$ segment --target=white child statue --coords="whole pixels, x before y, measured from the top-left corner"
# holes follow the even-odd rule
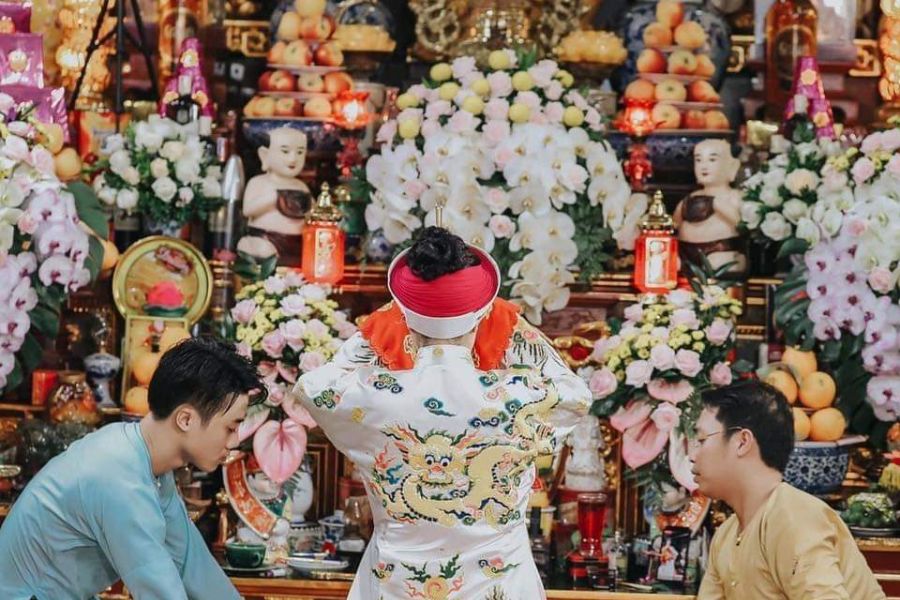
[[[696,180],[702,187],[685,198],[678,205],[673,216],[678,232],[679,248],[682,260],[700,265],[704,254],[714,268],[734,262],[729,272],[738,275],[746,270],[746,258],[742,251],[741,239],[737,227],[740,220],[742,199],[740,191],[732,187],[740,164],[739,160],[732,155],[730,143],[722,139],[708,139],[697,144],[694,149],[694,167]]]
[[[581,418],[568,438],[567,443],[572,449],[572,453],[566,464],[565,473],[565,485],[567,489],[583,492],[593,492],[600,491],[606,488],[605,466],[599,452],[604,446],[599,420],[596,416],[589,414]]]

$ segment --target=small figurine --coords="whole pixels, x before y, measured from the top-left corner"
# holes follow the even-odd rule
[[[735,263],[728,272],[737,276],[746,270],[746,258],[743,253],[737,226],[740,220],[742,199],[741,192],[731,186],[737,175],[740,162],[733,156],[729,142],[722,139],[708,139],[697,144],[694,149],[694,167],[696,180],[703,187],[679,202],[674,214],[674,221],[678,231],[679,247],[682,260],[701,265],[705,255],[714,269],[729,263]]]
[[[181,52],[174,76],[169,80],[163,93],[159,108],[161,115],[166,115],[168,105],[179,98],[178,82],[181,76],[189,76],[191,81],[190,93],[191,97],[199,106],[201,115],[209,117],[215,116],[206,80],[202,73],[202,46],[197,38],[192,37],[184,40],[181,47]]]
[[[249,179],[245,190],[243,201],[243,215],[248,218],[248,236],[267,238],[279,252],[279,264],[290,266],[300,266],[301,237],[305,215],[313,202],[309,188],[299,177],[305,163],[307,147],[307,139],[304,133],[290,127],[280,127],[269,131],[268,143],[260,147],[258,151],[264,173]]]
[[[604,490],[606,485],[604,462],[599,453],[604,444],[600,428],[599,419],[593,415],[586,415],[579,420],[568,439],[568,444],[573,451],[565,469],[565,484],[567,489],[583,492],[592,492]]]

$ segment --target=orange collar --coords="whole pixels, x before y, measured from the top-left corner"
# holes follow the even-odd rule
[[[366,317],[360,328],[360,332],[385,366],[393,370],[408,370],[413,368],[416,351],[412,344],[410,333],[402,313],[397,305],[391,302]],[[508,301],[498,298],[493,301],[491,309],[478,326],[474,348],[474,361],[479,370],[485,371],[500,368],[518,320],[519,307]]]

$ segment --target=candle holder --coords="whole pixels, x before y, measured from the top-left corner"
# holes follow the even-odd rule
[[[574,587],[592,587],[593,580],[607,568],[608,558],[603,554],[602,543],[602,538],[605,522],[607,495],[601,492],[580,493],[577,497],[578,511],[578,527],[581,537],[579,547],[567,556],[567,563],[570,581]]]

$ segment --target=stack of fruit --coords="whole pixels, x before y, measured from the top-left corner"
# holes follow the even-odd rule
[[[620,65],[627,59],[627,52],[621,39],[613,33],[605,31],[593,30],[578,30],[570,33],[562,39],[555,51],[560,61],[568,63],[594,63],[608,65]]]
[[[841,513],[843,520],[854,529],[857,535],[864,532],[856,531],[857,528],[870,529],[895,529],[898,525],[898,520],[891,501],[887,494],[866,492],[850,496],[847,502],[848,508]]]
[[[814,352],[806,352],[793,348],[786,348],[781,361],[771,366],[764,377],[764,381],[776,388],[786,397],[789,403],[793,405],[799,401],[800,406],[792,406],[796,441],[834,442],[841,439],[847,426],[842,411],[832,406],[836,397],[836,384],[831,376],[819,370]]]
[[[269,50],[267,58],[270,69],[259,78],[259,93],[244,106],[244,115],[248,117],[271,118],[307,118],[326,120],[332,118],[334,100],[341,92],[353,89],[353,80],[342,68],[344,57],[339,43],[332,38],[335,28],[333,17],[325,14],[325,0],[295,0],[294,10],[287,11],[281,16],[275,35],[276,41]]]
[[[638,57],[636,63],[639,78],[629,84],[624,93],[625,99],[653,106],[651,116],[655,129],[666,130],[680,129],[727,130],[731,127],[722,109],[719,96],[709,80],[715,73],[715,67],[708,53],[707,34],[698,22],[684,20],[684,7],[679,0],[661,0],[656,7],[656,21],[647,25],[643,31],[644,48]]]

